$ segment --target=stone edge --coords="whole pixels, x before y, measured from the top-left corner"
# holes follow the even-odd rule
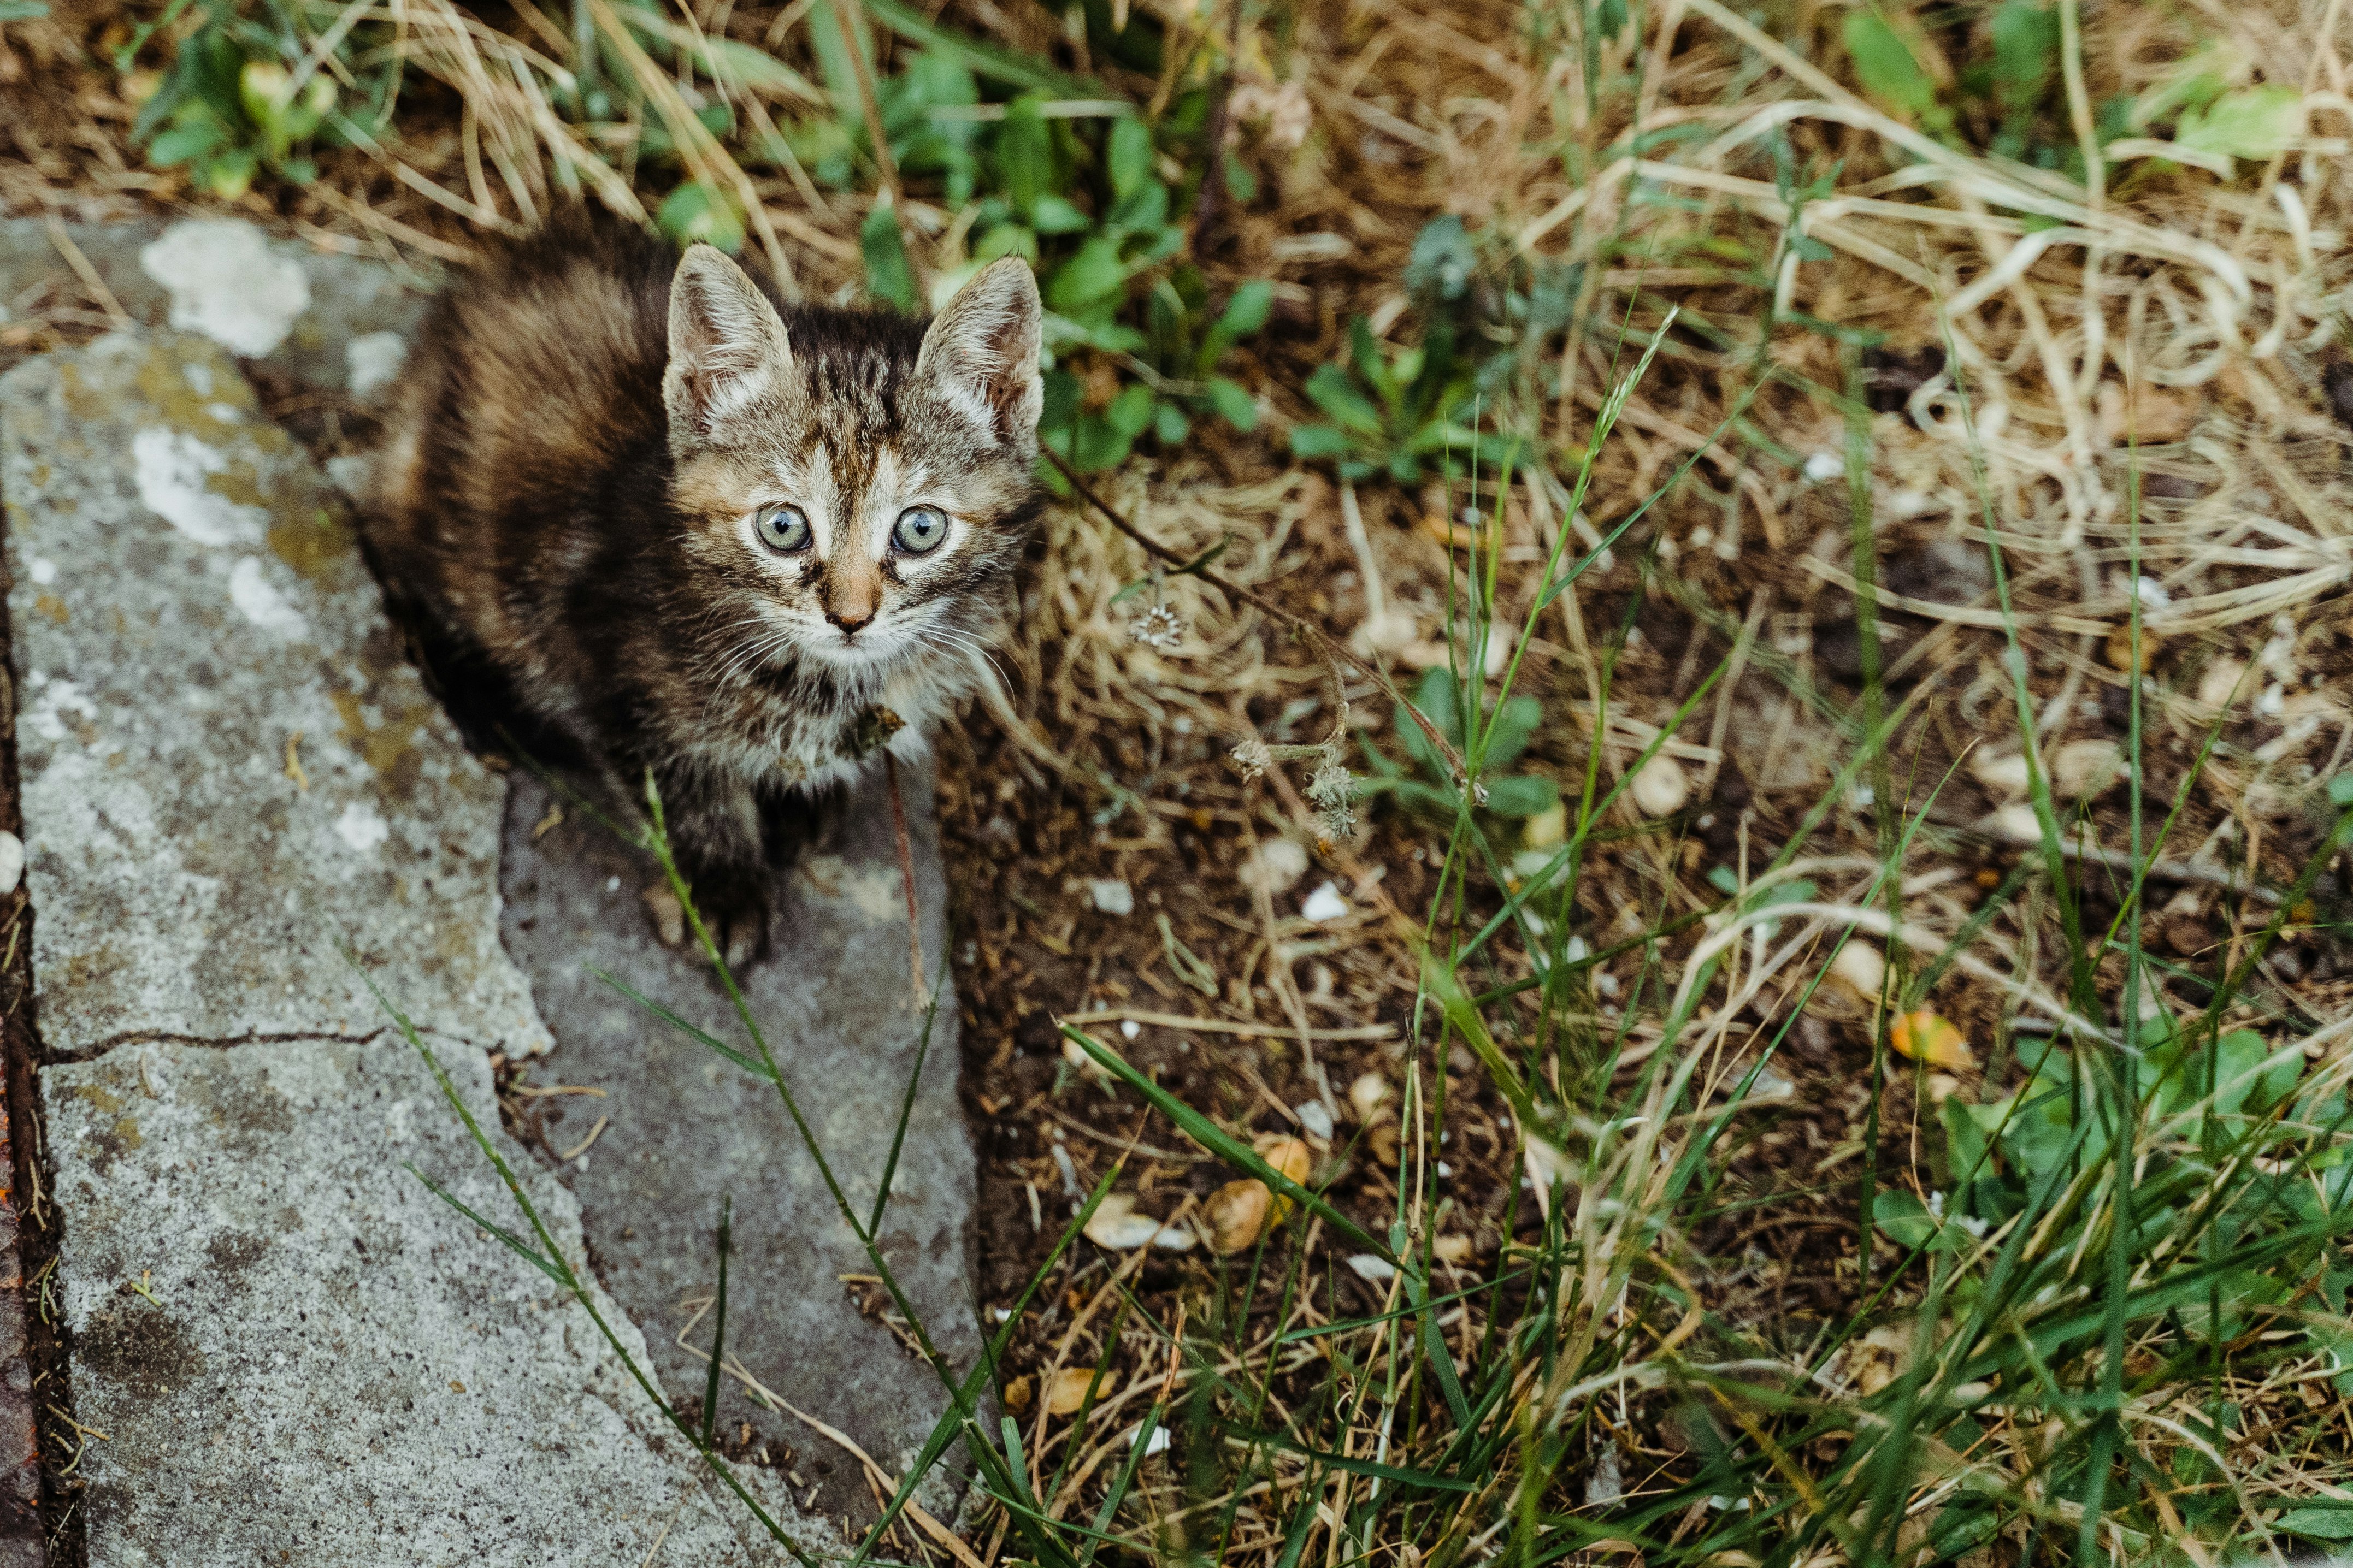
[[[0,1568],[38,1568],[50,1562],[80,1562],[79,1511],[72,1507],[73,1487],[41,1463],[40,1444],[45,1437],[63,1455],[74,1455],[86,1439],[73,1425],[67,1343],[53,1315],[40,1312],[38,1285],[55,1266],[58,1238],[41,1185],[37,1074],[41,1061],[31,971],[33,908],[23,880],[0,901]],[[0,827],[21,837],[22,826],[12,627],[5,595],[0,595]]]

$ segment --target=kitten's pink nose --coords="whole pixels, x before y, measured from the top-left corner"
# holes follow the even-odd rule
[[[853,618],[830,610],[827,612],[825,619],[841,630],[846,639],[853,638],[859,630],[871,624],[873,618],[873,612],[870,610]]]

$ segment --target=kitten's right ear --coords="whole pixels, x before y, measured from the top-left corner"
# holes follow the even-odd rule
[[[663,395],[675,443],[685,437],[708,440],[726,423],[782,387],[793,365],[788,336],[778,312],[741,268],[716,248],[698,243],[684,253],[672,280],[668,321],[669,358],[663,379]]]
[[[1014,447],[1027,460],[1035,454],[1036,427],[1042,410],[1042,385],[1039,369],[1042,310],[1034,275],[1026,261],[1008,256],[990,264],[967,281],[940,311],[927,330],[919,352],[916,374],[937,384],[953,405],[997,439]]]

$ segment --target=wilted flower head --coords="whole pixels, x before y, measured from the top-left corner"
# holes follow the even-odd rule
[[[1131,626],[1131,633],[1136,642],[1159,650],[1172,650],[1180,646],[1184,636],[1183,624],[1173,609],[1164,603],[1152,605]]]
[[[1353,779],[1335,744],[1327,748],[1307,787],[1307,797],[1321,812],[1325,837],[1337,841],[1352,837],[1357,825],[1352,810],[1354,789]]]

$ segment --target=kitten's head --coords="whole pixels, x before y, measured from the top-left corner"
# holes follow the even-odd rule
[[[964,648],[988,620],[988,590],[1012,570],[1038,499],[1032,475],[1042,394],[1039,365],[1041,310],[1031,270],[1009,257],[983,268],[928,325],[872,312],[797,310],[793,331],[735,263],[707,245],[688,249],[671,283],[663,391],[673,460],[672,503],[688,526],[687,553],[712,591],[698,596],[717,608],[730,668],[790,662],[860,683],[921,658],[964,663]]]

